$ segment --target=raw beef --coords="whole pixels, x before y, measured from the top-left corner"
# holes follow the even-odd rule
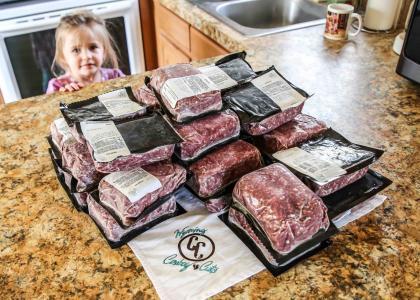
[[[200,197],[209,197],[214,195],[226,186],[236,180],[245,174],[261,167],[261,155],[257,148],[250,144],[242,140],[239,140],[224,146],[208,154],[190,166],[188,170],[192,173],[191,186]]]
[[[125,229],[120,226],[106,209],[105,209],[93,199],[90,195],[87,200],[89,214],[103,233],[107,240],[114,242],[119,242],[126,239],[127,235],[146,226],[155,220],[166,215],[172,215],[176,210],[176,203],[175,198],[172,197],[152,212],[142,218],[135,221],[130,227]],[[128,243],[128,240],[123,241]]]
[[[169,100],[162,94],[162,90],[169,80],[188,76],[190,79],[192,75],[202,74],[200,71],[189,64],[177,64],[157,69],[152,73],[151,86],[161,95],[162,101],[166,108],[177,122],[181,122],[193,117],[209,112],[219,110],[222,108],[222,100],[220,90],[214,89],[207,92],[181,99],[176,103],[175,107],[172,107]],[[202,81],[196,84],[201,87],[204,83]]]
[[[63,147],[65,143],[70,143],[74,142],[75,138],[72,135],[70,127],[67,126],[65,121],[63,117],[59,119],[52,122],[50,126],[51,138],[57,149],[61,152]],[[58,128],[56,122],[58,122],[62,124],[62,128]]]
[[[206,200],[204,204],[208,211],[212,213],[217,213],[225,210],[229,207],[230,199],[231,199],[230,195],[223,195],[219,197]]]
[[[191,122],[184,125],[174,125],[175,128],[184,140],[185,141],[179,144],[179,155],[182,160],[190,160],[195,158],[208,149],[239,135],[240,129],[240,123],[238,118],[232,110],[227,110],[222,112],[210,115]]]
[[[139,88],[133,90],[133,92],[136,98],[140,104],[150,108],[157,108],[159,107],[159,103],[153,91],[149,89],[146,85],[144,85]]]
[[[291,251],[300,244],[310,239],[321,229],[327,229],[329,226],[329,220],[327,214],[327,209],[320,198],[316,195],[283,165],[276,163],[255,171],[242,177],[236,184],[233,191],[233,199],[234,205],[242,208],[253,219],[257,222],[263,231],[264,236],[269,240],[274,250],[280,254],[285,254]]]
[[[312,189],[318,196],[323,197],[333,193],[356,181],[360,179],[368,172],[369,168],[370,167],[365,167],[357,171],[340,177],[323,185],[319,185],[314,182],[312,182]]]
[[[82,208],[87,208],[87,200],[89,193],[85,192],[81,192],[83,193],[72,193],[73,197],[81,209]]]
[[[276,152],[280,150],[287,149],[295,146],[302,142],[314,137],[328,129],[324,122],[318,120],[311,116],[303,114],[299,114],[291,121],[258,138],[259,142],[264,150],[270,153]]]
[[[109,173],[121,171],[127,171],[150,164],[161,161],[165,160],[170,159],[173,153],[175,145],[163,145],[165,146],[158,147],[144,153],[134,153],[126,156],[122,156],[115,159],[109,162],[100,162],[93,160],[95,168],[99,172],[105,173]],[[89,150],[93,158],[93,151],[89,144],[88,145]]]
[[[126,196],[113,186],[107,182],[105,177],[100,183],[98,188],[100,201],[102,205],[114,213],[119,218],[123,225],[128,226],[133,223],[138,216],[149,206],[160,198],[169,194],[175,190],[186,181],[186,170],[179,165],[168,162],[160,162],[142,167],[142,169],[156,177],[161,183],[162,187],[148,194],[134,202],[131,202]]]
[[[258,122],[253,122],[243,125],[245,131],[254,136],[261,135],[267,133],[288,122],[294,119],[297,115],[301,113],[302,109],[303,109],[304,103],[297,106],[289,108],[281,112],[276,113]]]

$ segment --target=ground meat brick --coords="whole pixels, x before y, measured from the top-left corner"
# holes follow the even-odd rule
[[[210,115],[191,122],[184,125],[174,125],[175,128],[184,140],[179,146],[180,158],[183,160],[190,160],[200,155],[201,153],[214,146],[239,135],[240,129],[240,123],[238,118],[234,112],[230,110],[227,110],[222,112]]]
[[[131,225],[140,214],[150,205],[160,198],[169,194],[175,190],[186,181],[186,170],[179,165],[168,162],[160,162],[142,167],[144,170],[153,175],[161,182],[162,187],[151,193],[146,194],[145,196],[135,202],[131,202],[127,197],[113,186],[107,182],[105,177],[100,183],[98,188],[100,201],[102,205],[114,213],[122,222],[126,226]]]
[[[139,88],[135,89],[133,89],[133,92],[136,98],[140,104],[150,108],[157,108],[160,106],[158,100],[155,95],[153,91],[149,89],[146,85],[144,85]]]
[[[217,213],[222,211],[228,208],[229,207],[230,199],[231,198],[230,195],[223,195],[219,197],[206,200],[204,204],[208,211],[212,213]]]
[[[303,114],[299,114],[291,121],[286,123],[270,132],[259,137],[259,143],[264,150],[271,153],[290,148],[295,146],[318,135],[328,129],[325,123],[316,119],[311,116]]]
[[[176,104],[175,108],[172,108],[169,101],[162,96],[161,90],[168,79],[184,77],[192,75],[201,74],[200,71],[189,64],[177,64],[157,69],[152,73],[151,86],[161,95],[163,104],[172,115],[176,121],[181,122],[189,118],[203,114],[207,112],[219,110],[222,108],[222,100],[220,90],[216,90],[179,100]]]
[[[276,163],[260,169],[246,175],[241,178],[236,184],[233,191],[233,200],[235,204],[244,208],[255,221],[259,224],[267,238],[271,243],[274,250],[281,254],[285,254],[291,251],[300,244],[308,240],[321,229],[326,229],[330,226],[327,214],[327,209],[320,198],[316,195],[306,186],[282,164]]]
[[[345,175],[326,184],[322,185],[318,185],[314,182],[312,189],[318,196],[323,197],[333,193],[358,180],[365,176],[369,169],[369,167],[365,167],[363,168],[350,174]]]
[[[98,204],[90,195],[87,200],[89,214],[97,225],[101,229],[105,236],[109,241],[115,242],[119,242],[126,236],[134,230],[136,230],[146,225],[159,218],[169,214],[173,214],[176,210],[176,203],[175,198],[171,198],[156,209],[152,212],[142,218],[135,221],[130,227],[125,229],[121,227],[108,211]]]
[[[261,155],[257,148],[250,144],[242,140],[239,140],[222,147],[214,151],[192,164],[189,168],[192,174],[191,185],[192,187],[200,197],[209,197],[214,195],[230,183],[238,179],[243,175],[256,169],[261,167]]]

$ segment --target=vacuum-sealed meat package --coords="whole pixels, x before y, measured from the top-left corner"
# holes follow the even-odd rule
[[[290,148],[295,146],[302,142],[303,142],[312,138],[327,130],[328,128],[324,122],[318,120],[311,116],[303,114],[299,114],[292,120],[284,124],[270,132],[258,137],[258,143],[264,151],[271,153]]]
[[[118,122],[108,121],[91,121],[76,123],[77,130],[83,135],[87,142],[89,150],[95,166],[99,172],[108,173],[131,170],[152,163],[168,159],[172,156],[175,144],[183,141],[169,123],[158,113],[152,114],[131,120]]]
[[[63,146],[67,143],[71,143],[75,142],[75,139],[70,128],[64,118],[59,118],[54,121],[50,126],[51,137],[52,141],[54,144],[54,148],[58,150],[61,154],[62,152]]]
[[[212,114],[185,124],[174,124],[175,128],[184,141],[176,146],[175,152],[180,159],[184,161],[190,161],[195,159],[204,153],[216,146],[238,137],[240,132],[240,123],[238,118],[232,110],[227,110],[218,113]]]
[[[219,89],[224,90],[236,86],[240,82],[250,79],[257,75],[249,64],[245,59],[247,52],[243,51],[236,53],[230,54],[222,58],[211,65],[200,67],[199,70],[203,73],[209,77],[209,78]]]
[[[89,214],[108,243],[111,248],[117,248],[125,244],[135,237],[167,219],[181,214],[183,211],[177,206],[175,196],[171,196],[168,200],[149,213],[136,220],[129,228],[122,228],[109,212],[93,199],[93,198],[90,194],[87,200]]]
[[[142,168],[138,168],[130,171],[115,172],[104,177],[99,184],[98,188],[99,194],[99,202],[104,207],[112,214],[122,227],[130,226],[137,219],[166,200],[164,197],[168,195],[181,186],[186,180],[186,170],[182,167],[176,164],[169,162],[158,162],[158,163],[147,165]]]
[[[224,188],[241,177],[243,175],[257,169],[262,166],[261,155],[258,149],[254,146],[242,140],[238,140],[213,151],[189,166],[189,171],[192,175],[188,182],[188,186],[200,197],[206,198],[214,196]]]
[[[68,104],[64,103],[60,103],[60,109],[64,117],[69,125],[73,125],[75,122],[92,121],[103,121],[112,120],[114,121],[131,119],[146,114],[146,107],[139,104],[130,86],[116,90],[99,95],[89,99]]]
[[[133,92],[138,101],[142,106],[146,106],[148,108],[154,109],[160,107],[159,102],[154,92],[146,85],[142,85],[142,86],[138,88],[133,90]]]
[[[242,214],[252,231],[247,230],[250,237],[257,236],[260,241],[254,241],[258,244],[262,242],[274,258],[280,263],[279,259],[286,255],[302,244],[312,239],[315,235],[325,233],[330,225],[326,207],[320,198],[316,195],[283,165],[277,163],[262,168],[243,176],[235,185],[232,196],[232,209],[238,211],[233,214]]]
[[[384,152],[381,150],[352,143],[332,129],[329,129],[316,137],[302,143],[296,147],[291,148],[275,152],[272,156],[274,160],[282,162],[290,169],[307,185],[319,196],[326,196],[363,177],[368,170],[368,166],[378,159]]]
[[[160,68],[152,72],[150,84],[160,98],[164,106],[174,121],[179,122],[185,122],[211,112],[218,111],[222,108],[222,100],[220,91],[208,77],[190,64],[177,64]]]
[[[222,99],[238,114],[243,129],[251,135],[261,135],[271,131],[295,118],[302,110],[305,100],[310,96],[305,92],[288,82],[273,66],[250,81],[241,84],[225,92]]]

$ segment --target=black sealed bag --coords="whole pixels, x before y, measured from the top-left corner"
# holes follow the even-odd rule
[[[249,135],[261,135],[266,133],[295,118],[302,110],[305,101],[309,96],[306,92],[296,87],[288,81],[273,67],[271,67],[253,79],[237,86],[223,93],[223,99],[238,115],[241,121],[242,127]]]
[[[119,171],[128,171],[141,166],[168,159],[172,156],[175,144],[183,141],[169,123],[158,112],[131,120],[119,121],[91,121],[76,123],[77,131],[86,139],[88,147],[94,162],[95,167],[99,172],[108,173]]]
[[[290,169],[307,185],[318,195],[322,197],[326,196],[363,177],[368,171],[368,166],[374,162],[383,154],[382,150],[377,149],[352,143],[332,129],[329,129],[318,136],[303,143],[296,147],[279,151],[271,155],[272,160],[284,163]]]
[[[244,51],[236,53],[230,54],[222,58],[211,65],[200,67],[199,70],[203,73],[208,76],[211,81],[220,89],[223,90],[228,89],[236,85],[240,82],[251,79],[257,75],[249,64],[245,59],[247,53]]]
[[[69,125],[73,125],[75,122],[90,121],[102,121],[113,120],[115,121],[129,119],[143,115],[146,113],[146,107],[139,104],[132,91],[131,87],[126,87],[121,89],[116,90],[102,94],[86,100],[73,103],[70,104],[60,103],[60,109],[64,117]]]

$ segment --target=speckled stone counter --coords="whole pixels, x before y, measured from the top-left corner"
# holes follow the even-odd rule
[[[373,168],[393,180],[394,184],[382,193],[389,197],[383,205],[370,214],[348,225],[339,235],[335,236],[331,247],[276,278],[264,271],[216,295],[214,299],[289,299],[328,298],[333,299],[394,298],[419,299],[420,295],[418,275],[420,271],[419,220],[419,161],[420,87],[398,76],[394,71],[398,58],[391,50],[393,35],[372,35],[362,34],[347,42],[330,42],[322,38],[322,26],[253,39],[246,39],[234,32],[229,36],[229,29],[184,1],[162,1],[173,11],[182,11],[182,17],[201,30],[205,27],[221,38],[217,41],[231,50],[246,48],[253,67],[260,69],[273,64],[290,80],[314,95],[306,104],[304,111],[321,119],[353,141],[383,148],[386,152]],[[140,262],[126,245],[116,251],[110,249],[95,226],[86,215],[75,210],[56,179],[47,151],[48,147],[45,137],[49,132],[49,125],[59,114],[58,101],[76,101],[118,87],[141,84],[144,76],[137,75],[87,87],[79,92],[29,98],[0,108],[0,299],[35,298],[48,298],[155,299],[157,295]]]

